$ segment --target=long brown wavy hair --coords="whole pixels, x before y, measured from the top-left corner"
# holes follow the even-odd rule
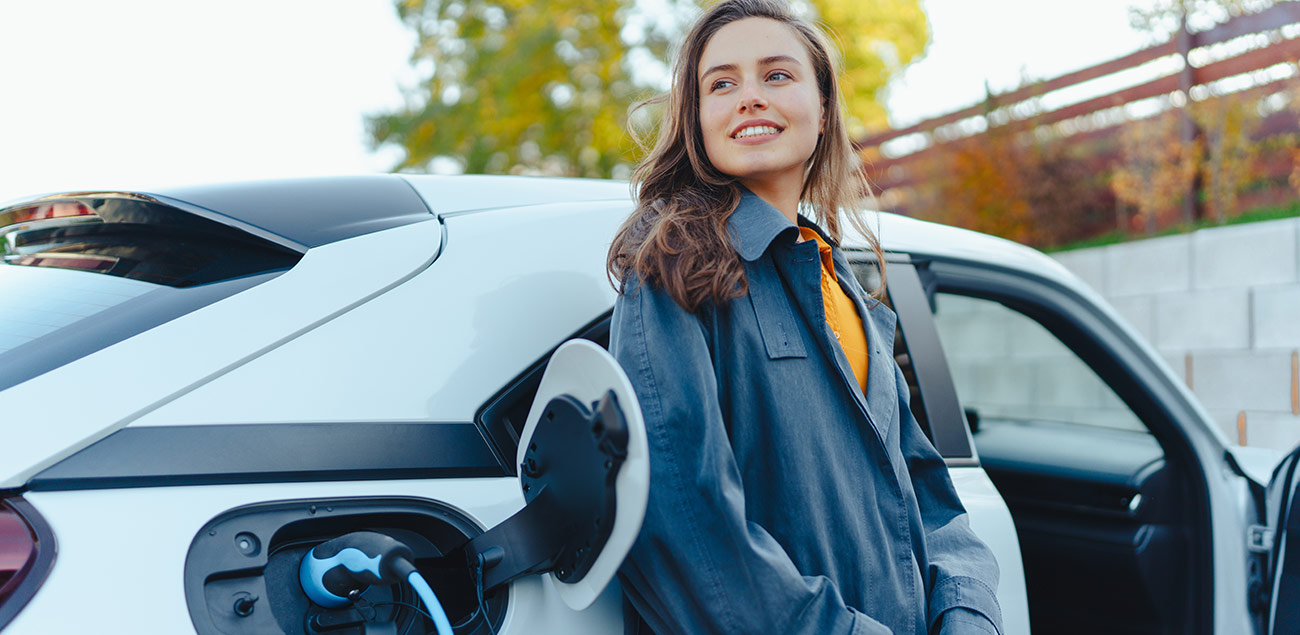
[[[838,83],[839,65],[823,33],[792,13],[784,0],[727,0],[712,7],[699,18],[688,33],[674,62],[671,91],[634,105],[631,112],[652,105],[664,105],[657,138],[646,159],[637,166],[631,179],[638,206],[617,232],[607,257],[607,272],[620,294],[630,274],[663,287],[680,306],[693,313],[706,301],[719,304],[748,293],[742,262],[729,236],[726,223],[739,204],[742,190],[736,179],[716,169],[707,156],[700,126],[698,68],[706,44],[725,24],[752,17],[770,18],[789,26],[804,43],[811,58],[826,117],[825,127],[810,158],[800,197],[801,204],[837,244],[841,237],[838,209],[866,239],[876,255],[884,289],[884,257],[877,238],[858,213],[858,206],[871,192],[845,128]],[[636,142],[645,149],[644,138],[633,132]]]

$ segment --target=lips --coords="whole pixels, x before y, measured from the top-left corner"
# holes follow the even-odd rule
[[[758,119],[745,121],[732,130],[729,137],[737,139],[760,136],[780,133],[784,128],[769,120]]]

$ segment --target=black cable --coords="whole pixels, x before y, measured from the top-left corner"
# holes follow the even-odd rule
[[[371,606],[382,606],[387,605],[400,606],[410,608],[431,621],[433,620],[432,616],[426,611],[420,607],[414,604],[397,600],[371,603]],[[401,635],[406,635],[417,620],[414,619],[408,622]]]
[[[477,564],[475,570],[475,583],[478,606],[478,610],[483,617],[488,629],[489,635],[495,635],[495,631],[488,613],[484,604],[484,582],[483,571],[484,557],[480,554],[477,560]]]

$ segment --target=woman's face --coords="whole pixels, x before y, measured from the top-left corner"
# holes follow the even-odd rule
[[[717,169],[740,180],[742,184],[758,183],[766,186],[801,188],[805,167],[815,148],[824,122],[822,102],[810,56],[796,33],[785,24],[766,18],[746,18],[727,24],[717,31],[704,48],[698,68],[700,123],[707,156]]]

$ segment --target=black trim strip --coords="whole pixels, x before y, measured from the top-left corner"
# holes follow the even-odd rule
[[[0,630],[4,629],[25,606],[43,584],[52,568],[57,554],[57,541],[48,523],[30,503],[19,497],[0,499],[0,507],[7,507],[23,519],[36,538],[36,556],[18,575],[24,576],[18,586],[0,604]]]
[[[902,325],[903,335],[920,390],[922,406],[930,423],[932,442],[941,455],[952,464],[952,459],[968,459],[962,465],[976,464],[964,412],[960,404],[946,359],[934,323],[929,301],[923,288],[921,279],[914,265],[897,263],[890,266],[887,285],[895,312]]]
[[[326,481],[509,476],[473,422],[348,422],[336,423],[238,424],[123,428],[34,476],[26,488],[39,491],[306,481]]]

